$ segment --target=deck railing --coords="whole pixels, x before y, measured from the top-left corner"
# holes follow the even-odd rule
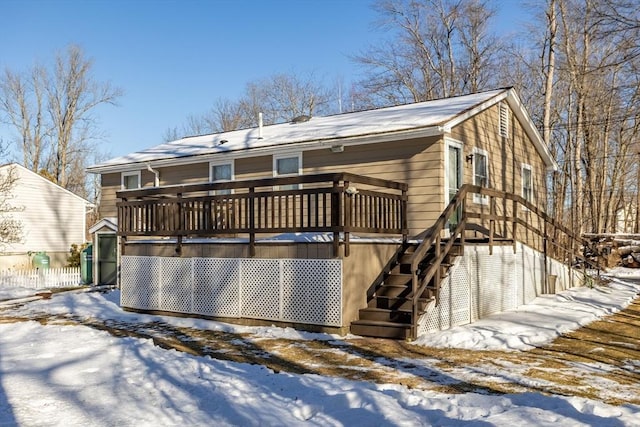
[[[436,305],[439,301],[441,278],[439,273],[441,266],[455,243],[464,246],[465,240],[475,234],[485,238],[492,254],[493,246],[501,241],[512,243],[515,253],[517,241],[530,246],[548,256],[572,267],[581,266],[586,277],[586,269],[593,269],[598,271],[602,268],[597,260],[591,260],[584,255],[589,242],[552,218],[536,206],[520,196],[502,191],[466,184],[460,188],[432,227],[425,232],[425,236],[411,257],[413,313],[411,337],[417,337],[418,318],[421,313],[420,299],[429,284],[435,288]],[[426,266],[423,262],[427,254],[433,249],[433,257]]]
[[[249,235],[250,253],[255,255],[255,239],[257,234],[274,234],[304,232],[332,232],[334,255],[338,254],[341,232],[344,236],[345,256],[349,255],[349,233],[402,235],[405,240],[407,236],[407,184],[348,173],[331,173],[288,177],[160,187],[118,191],[116,196],[122,200],[117,203],[119,235],[125,238],[135,236],[169,236],[178,238],[177,250],[180,251],[183,237],[218,237],[242,234]]]

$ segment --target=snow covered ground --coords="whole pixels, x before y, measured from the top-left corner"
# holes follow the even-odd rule
[[[477,393],[449,394],[314,375],[275,373],[264,367],[199,357],[156,347],[151,340],[115,337],[106,332],[83,326],[43,325],[33,320],[19,323],[0,323],[0,426],[166,426],[170,425],[219,426],[345,425],[352,426],[455,426],[463,425],[594,426],[640,426],[640,407],[635,405],[614,406],[590,399],[535,393],[489,395]],[[421,338],[416,345],[480,349],[519,350],[550,341],[560,333],[575,329],[600,317],[617,311],[628,305],[640,290],[640,284],[621,278],[605,288],[571,290],[555,296],[542,296],[527,306],[468,325]],[[70,293],[31,303],[10,311],[13,316],[33,313],[72,314],[81,318],[94,318],[146,323],[159,320],[174,325],[254,334],[256,340],[266,337],[332,340],[340,337],[299,332],[286,328],[254,328],[200,320],[153,316],[123,312],[117,307],[118,292],[103,295],[95,293]],[[30,291],[0,287],[0,300],[30,295]],[[617,276],[631,278],[629,271],[617,270]]]

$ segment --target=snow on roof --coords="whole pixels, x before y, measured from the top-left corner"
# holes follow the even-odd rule
[[[88,168],[89,172],[99,173],[118,166],[189,157],[250,150],[293,144],[329,142],[351,138],[372,137],[406,131],[435,128],[442,133],[442,129],[438,128],[462,114],[484,103],[501,94],[508,92],[508,88],[504,88],[480,93],[379,109],[322,117],[313,117],[308,121],[294,124],[288,123],[264,126],[261,139],[258,128],[253,128],[184,138],[120,157],[115,158]]]

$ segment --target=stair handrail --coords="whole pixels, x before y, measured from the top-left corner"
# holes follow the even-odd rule
[[[530,202],[520,196],[502,191],[464,183],[450,201],[432,227],[427,230],[423,239],[412,255],[411,262],[412,286],[412,325],[411,334],[414,339],[417,335],[417,330],[419,311],[419,300],[429,283],[441,266],[442,262],[446,257],[452,247],[457,236],[461,236],[461,243],[464,248],[464,232],[468,218],[464,205],[468,194],[475,193],[492,197],[500,197],[515,202],[514,209],[517,203],[539,217],[544,223],[561,232],[573,242],[588,246],[587,240],[555,220],[546,213]],[[451,233],[448,241],[444,248],[440,248],[442,234],[450,217],[461,206],[457,227]],[[436,257],[421,278],[420,263],[425,259],[427,252],[436,244]],[[593,262],[584,256],[578,255],[572,248],[570,252],[572,256],[600,272],[602,268],[599,262]],[[511,220],[520,225],[530,229],[529,224],[515,216]],[[550,239],[545,225],[544,233],[540,230],[534,230],[546,240]],[[556,242],[551,239],[551,243],[567,252],[566,246]],[[439,289],[436,289],[436,302],[439,295]],[[515,234],[512,239],[517,240]]]
[[[497,197],[514,201],[534,214],[547,224],[566,235],[570,239],[585,247],[589,246],[589,241],[562,224],[558,222],[552,217],[535,205],[521,196],[503,191],[489,188],[472,186],[468,191],[472,193],[477,193],[481,195],[486,195],[492,197]],[[576,253],[572,253],[577,259],[599,271],[603,268],[598,261],[594,262],[583,256]],[[514,217],[513,219],[517,224],[525,227],[531,229],[529,224],[520,218]],[[550,233],[546,233],[532,229],[545,239],[548,239]],[[567,252],[567,249],[552,241],[554,245]]]
[[[417,322],[419,314],[419,299],[431,279],[435,273],[440,267],[442,262],[451,248],[456,236],[462,232],[466,224],[466,220],[462,214],[459,219],[458,224],[447,244],[444,251],[437,253],[433,263],[427,271],[421,283],[419,266],[432,246],[436,244],[439,252],[441,234],[445,229],[447,223],[452,214],[461,206],[464,204],[469,188],[476,187],[465,183],[454,196],[431,228],[427,232],[422,241],[413,253],[411,260],[412,288],[412,329],[411,333],[413,338],[417,337]],[[464,209],[460,210],[464,213]]]

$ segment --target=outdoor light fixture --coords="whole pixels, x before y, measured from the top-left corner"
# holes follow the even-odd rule
[[[356,187],[347,187],[345,190],[345,192],[349,195],[353,195],[358,194],[358,191]]]
[[[340,153],[344,151],[344,146],[341,144],[337,145],[335,145],[331,146],[331,152],[336,153]]]

